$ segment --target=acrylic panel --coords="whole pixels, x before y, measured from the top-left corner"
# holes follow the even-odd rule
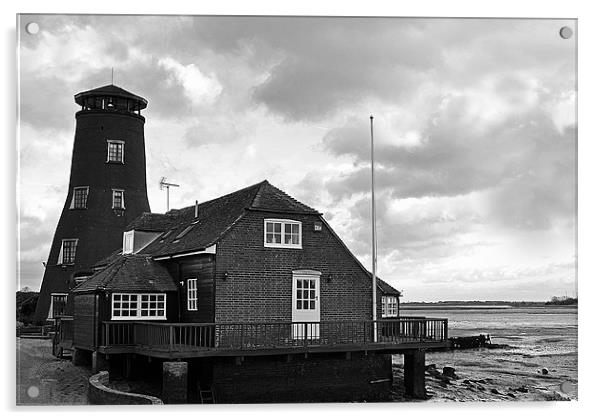
[[[281,403],[343,402],[544,401],[577,399],[577,273],[576,269],[577,129],[577,20],[571,19],[244,16],[18,15],[18,154],[17,405]]]

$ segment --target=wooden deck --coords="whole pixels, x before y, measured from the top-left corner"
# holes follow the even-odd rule
[[[369,321],[338,321],[314,323],[296,323],[286,322],[264,323],[195,323],[125,322],[104,322],[102,326],[102,336],[99,351],[106,354],[137,354],[165,359],[206,357],[275,355],[280,354],[345,352],[363,351],[393,353],[400,353],[406,350],[448,347],[447,319],[417,318],[412,317],[389,320]]]

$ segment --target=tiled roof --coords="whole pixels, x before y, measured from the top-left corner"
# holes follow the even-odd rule
[[[134,220],[126,227],[125,231],[135,230],[157,232],[157,231],[162,232],[168,229],[173,225],[176,225],[182,221],[174,214],[168,213],[167,214],[157,213],[145,212]]]
[[[194,206],[187,207],[177,210],[172,210],[165,214],[145,213],[130,224],[127,229],[161,231],[166,233],[143,249],[143,253],[155,256],[161,256],[203,249],[215,244],[244,214],[245,210],[263,210],[290,213],[319,214],[317,211],[297,201],[272,185],[267,180],[259,183],[198,205],[198,218],[194,218],[195,210]],[[185,229],[189,229],[181,238],[177,239]]]
[[[401,294],[398,290],[394,288],[383,280],[377,277],[377,284],[383,293],[383,294],[390,295],[395,295],[397,296]]]
[[[114,251],[109,255],[95,263],[91,268],[94,269],[98,269],[106,266],[116,260],[120,255],[121,257],[122,249],[120,248]]]
[[[130,292],[157,292],[176,291],[177,288],[167,269],[147,255],[127,254],[116,259],[104,269],[96,273],[83,283],[73,289],[73,293],[81,293],[100,290]]]
[[[319,214],[319,212],[312,208],[298,201],[291,197],[283,191],[273,186],[266,181],[265,181],[260,184],[261,186],[256,195],[250,208],[258,210],[268,210],[286,212],[307,214],[308,213]]]

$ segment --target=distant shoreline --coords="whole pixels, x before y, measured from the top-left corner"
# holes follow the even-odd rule
[[[471,310],[504,309],[527,308],[554,308],[558,307],[577,308],[578,304],[552,304],[544,302],[497,302],[493,303],[485,302],[409,302],[407,303],[400,303],[400,310],[448,310],[452,309]]]

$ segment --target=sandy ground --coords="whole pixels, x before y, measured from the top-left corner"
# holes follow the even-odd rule
[[[88,379],[91,374],[88,367],[74,366],[69,359],[59,359],[52,355],[52,346],[50,340],[17,338],[17,370],[17,405],[76,405],[87,404],[87,389]]]
[[[427,353],[426,358],[427,369],[425,375],[428,401],[435,402],[455,401],[460,402],[489,401],[560,401],[577,399],[577,389],[576,380],[561,374],[550,368],[547,374],[542,374],[542,368],[535,364],[516,364],[508,367],[508,359],[496,361],[498,350],[475,349],[452,352]],[[404,401],[403,392],[403,357],[393,355],[393,401]],[[441,372],[445,366],[454,367],[456,378],[444,377]]]

